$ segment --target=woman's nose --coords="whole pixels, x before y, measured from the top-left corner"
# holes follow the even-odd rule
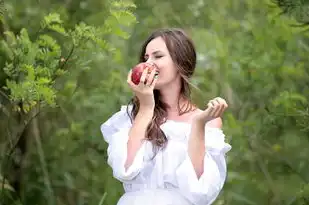
[[[146,63],[153,64],[154,64],[154,60],[153,62],[152,58],[148,58],[146,62]]]

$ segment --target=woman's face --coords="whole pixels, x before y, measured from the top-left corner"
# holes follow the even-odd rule
[[[153,63],[157,65],[159,71],[159,75],[155,88],[158,89],[165,87],[176,82],[179,82],[180,78],[179,72],[175,64],[172,59],[168,50],[165,42],[162,37],[157,37],[148,43],[146,49],[144,58],[147,63]]]

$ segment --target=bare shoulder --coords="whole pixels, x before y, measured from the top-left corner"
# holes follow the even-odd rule
[[[222,118],[220,117],[217,118],[214,118],[214,119],[208,122],[207,121],[207,125],[208,127],[219,128],[221,129],[222,127],[223,122],[222,124]]]

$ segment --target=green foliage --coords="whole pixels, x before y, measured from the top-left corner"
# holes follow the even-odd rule
[[[22,166],[21,170],[1,165],[3,179],[7,178],[3,187],[12,187],[5,196],[15,202],[20,200],[26,204],[106,204],[115,204],[123,192],[121,184],[111,177],[112,173],[106,162],[106,146],[99,131],[100,124],[127,102],[131,94],[125,82],[128,69],[136,63],[141,43],[152,30],[159,27],[182,27],[192,36],[198,50],[198,64],[192,83],[199,89],[193,89],[195,102],[202,108],[209,99],[219,95],[226,98],[229,104],[229,110],[224,116],[224,129],[233,148],[228,157],[228,177],[224,190],[214,204],[237,205],[251,204],[288,205],[302,205],[308,203],[308,183],[309,109],[308,34],[302,27],[292,27],[296,22],[305,23],[306,4],[297,6],[306,1],[232,1],[224,0],[219,2],[172,0],[167,2],[162,0],[154,1],[106,1],[88,0],[41,2],[29,0],[23,1],[5,1],[6,9],[3,27],[5,31],[0,47],[0,64],[4,68],[0,73],[0,86],[6,90],[0,90],[0,117],[0,147],[1,159],[4,163],[8,159]],[[23,130],[26,134],[27,149],[25,153],[17,140]],[[17,190],[14,184],[15,171],[22,171],[21,189]],[[19,150],[15,150],[10,158],[7,150],[15,144]],[[283,11],[294,16],[277,15]],[[273,6],[274,2],[279,4],[279,8]]]
[[[5,13],[5,8],[4,1],[2,0],[0,2],[0,21],[3,21],[4,11]]]
[[[308,83],[309,78],[308,65],[308,34],[303,32],[303,28],[290,26],[297,23],[290,16],[278,15],[282,8],[275,8],[272,1],[247,1],[243,2],[223,1],[219,3],[212,3],[204,1],[182,2],[171,1],[167,3],[163,1],[156,1],[155,6],[163,12],[172,13],[177,6],[171,8],[165,5],[182,5],[182,12],[172,15],[172,17],[162,16],[154,10],[152,14],[145,12],[145,8],[151,9],[150,2],[136,1],[144,8],[136,11],[141,23],[137,25],[130,42],[132,46],[139,45],[140,39],[154,28],[162,26],[178,26],[183,28],[192,36],[198,51],[198,66],[192,82],[200,89],[194,91],[194,98],[199,106],[203,108],[208,100],[216,96],[221,96],[227,99],[230,108],[224,117],[224,129],[233,148],[228,157],[228,180],[223,192],[218,199],[215,204],[237,205],[250,204],[261,204],[300,205],[309,203],[307,197],[303,192],[304,186],[308,184],[307,161],[309,140],[308,125]],[[305,1],[301,2],[305,5],[298,9],[306,9]],[[145,23],[151,29],[145,29]],[[134,48],[136,53],[139,47]]]
[[[308,25],[309,23],[309,5],[307,1],[303,0],[274,0],[272,1],[282,9],[282,14],[286,14],[293,17],[300,23],[304,25]]]
[[[84,203],[101,204],[116,200],[105,194],[111,180],[104,170],[108,168],[105,161],[101,138],[81,138],[81,136],[90,136],[97,132],[98,124],[94,124],[94,119],[86,119],[78,112],[83,111],[86,117],[89,110],[99,110],[105,97],[98,87],[107,76],[103,73],[114,72],[113,70],[102,69],[96,65],[112,64],[116,65],[120,57],[120,48],[118,43],[129,37],[128,30],[137,21],[131,10],[136,6],[128,1],[110,1],[108,11],[96,26],[82,21],[72,26],[55,11],[42,15],[42,21],[38,21],[40,27],[35,27],[36,33],[33,27],[26,28],[22,27],[17,31],[5,30],[0,49],[3,57],[0,62],[4,67],[0,76],[4,76],[1,90],[0,107],[7,115],[3,125],[7,131],[2,133],[5,137],[1,139],[1,146],[9,148],[3,149],[1,167],[4,178],[9,179],[7,183],[3,183],[5,188],[13,186],[11,182],[18,188],[7,195],[1,192],[1,202],[9,203],[42,204],[47,200],[49,204],[66,204],[73,200],[77,204]],[[87,189],[94,184],[103,186],[101,180],[105,180],[103,189]],[[84,150],[86,145],[89,152],[82,157],[76,154]],[[119,193],[119,189],[109,192],[109,196]],[[85,132],[89,126],[95,127],[92,132]],[[61,122],[52,116],[62,116]],[[102,113],[98,112],[96,119],[101,118]],[[74,166],[67,161],[75,161]],[[92,83],[88,83],[92,79],[97,79]],[[51,119],[47,124],[44,119]],[[82,162],[85,169],[80,169]],[[84,100],[88,94],[89,100]],[[67,191],[67,196],[61,194]],[[87,89],[94,89],[88,93]],[[41,132],[37,130],[45,127]],[[90,177],[89,173],[93,173],[93,177]],[[72,104],[76,99],[78,103]],[[14,167],[20,167],[16,171]],[[111,91],[106,89],[106,93]],[[45,117],[46,112],[49,117]]]
[[[133,7],[132,4],[121,2],[113,2],[110,17],[106,19],[105,24],[101,27],[89,26],[82,22],[73,29],[67,31],[64,27],[64,23],[61,19],[59,14],[52,13],[44,17],[40,27],[39,34],[36,41],[32,42],[28,34],[26,29],[22,29],[19,35],[15,36],[11,31],[5,34],[11,39],[7,42],[3,40],[3,46],[10,49],[6,50],[8,56],[10,56],[10,60],[6,62],[5,72],[8,77],[6,89],[9,91],[11,101],[17,106],[21,101],[23,104],[23,111],[28,112],[34,106],[39,103],[54,106],[57,91],[54,85],[56,79],[67,73],[66,63],[73,58],[77,49],[89,49],[89,42],[94,43],[106,51],[111,51],[116,50],[103,38],[108,34],[113,33],[123,38],[128,38],[128,34],[119,27],[120,22],[125,26],[129,26],[136,21],[132,13],[124,8]],[[64,58],[65,48],[68,44],[60,45],[55,37],[44,33],[45,30],[58,34],[64,37],[63,41],[72,43],[70,53]]]
[[[10,49],[7,52],[11,59],[6,62],[4,70],[7,76],[7,84],[6,88],[10,94],[10,99],[16,107],[21,101],[23,105],[23,111],[27,112],[33,108],[37,104],[46,104],[51,106],[55,106],[56,90],[54,86],[56,78],[60,77],[66,73],[66,69],[65,65],[74,54],[76,47],[82,46],[90,41],[97,43],[102,46],[103,49],[107,49],[103,44],[104,40],[95,35],[96,28],[83,24],[77,25],[75,29],[67,32],[63,26],[63,22],[58,14],[52,13],[45,17],[43,21],[42,21],[40,33],[44,32],[45,29],[53,31],[66,37],[65,41],[72,42],[72,50],[67,58],[62,57],[65,50],[58,44],[56,39],[49,35],[44,33],[39,35],[36,41],[32,42],[28,34],[26,29],[22,29],[19,35],[15,36],[12,32],[7,32],[6,35],[10,38],[9,42],[3,41],[3,46]]]

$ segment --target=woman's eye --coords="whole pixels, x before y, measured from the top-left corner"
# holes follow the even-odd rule
[[[164,56],[161,55],[157,55],[159,56],[155,56],[155,58],[160,58]]]

